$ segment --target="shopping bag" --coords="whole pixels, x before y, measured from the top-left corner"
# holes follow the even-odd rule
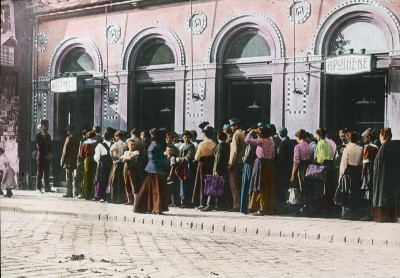
[[[222,176],[208,175],[207,175],[205,180],[204,181],[204,194],[206,195],[210,195],[214,197],[220,197],[223,195],[224,189],[225,180],[224,179]]]

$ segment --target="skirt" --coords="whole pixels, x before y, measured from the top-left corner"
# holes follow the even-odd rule
[[[145,213],[149,212],[156,213],[161,213],[168,210],[168,200],[166,180],[164,176],[157,175],[155,174],[147,173],[145,179],[139,192],[134,207],[134,213]]]
[[[82,197],[86,198],[87,199],[92,199],[94,194],[94,184],[96,169],[97,164],[96,163],[93,157],[94,156],[89,156],[85,158],[84,165],[84,172],[82,190]]]
[[[251,198],[249,208],[255,210],[259,210],[267,214],[271,214],[274,213],[275,207],[275,181],[272,160],[264,160],[257,158],[254,164],[251,181],[250,184],[250,188],[253,192]]]
[[[369,214],[373,217],[381,219],[384,222],[398,222],[398,210],[396,206],[391,206],[393,207],[375,207],[371,208],[371,214]]]
[[[193,193],[192,199],[192,203],[201,205],[202,206],[206,206],[207,198],[204,193],[204,181],[207,175],[212,175],[213,166],[214,158],[213,156],[208,156],[206,157],[201,157],[199,162],[198,163],[196,178]]]
[[[125,199],[125,184],[123,174],[124,163],[122,162],[116,162],[112,166],[109,178],[108,185],[110,187],[111,195],[111,202],[118,203],[123,203]]]
[[[251,178],[253,167],[251,164],[244,164],[242,178],[241,198],[240,207],[240,212],[245,213],[245,214],[249,213],[249,191]]]
[[[344,190],[343,206],[349,209],[354,212],[360,208],[360,196],[361,181],[360,179],[362,170],[362,166],[357,166],[347,165],[345,172],[341,180],[341,184]]]

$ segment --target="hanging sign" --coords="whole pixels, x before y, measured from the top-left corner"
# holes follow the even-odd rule
[[[60,93],[75,92],[77,89],[77,77],[68,77],[64,78],[60,78],[52,80],[51,81],[51,91],[56,93]]]
[[[345,55],[343,56],[339,56],[326,59],[325,66],[325,73],[333,75],[347,75],[363,73],[367,72],[371,72],[371,55]]]

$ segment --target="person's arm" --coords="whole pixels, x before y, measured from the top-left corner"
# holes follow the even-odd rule
[[[257,139],[253,139],[252,136],[253,131],[250,131],[245,138],[245,143],[253,145],[257,145]]]
[[[195,154],[195,148],[193,144],[189,144],[188,149],[188,151],[187,155],[183,158],[189,163],[191,163],[193,161]]]
[[[235,163],[237,155],[238,149],[238,140],[237,136],[233,135],[231,145],[229,163],[229,168],[232,168],[232,165]]]
[[[218,145],[215,149],[214,156],[215,156],[214,160],[213,171],[214,175],[218,175],[220,166],[221,160],[220,145]]]
[[[343,176],[348,164],[349,155],[348,154],[348,148],[345,148],[343,152],[342,158],[341,160],[339,172],[339,178],[338,182],[340,185],[340,181],[342,177]]]
[[[202,156],[202,150],[204,146],[204,144],[199,144],[199,145],[195,154],[194,159],[197,161],[199,161]]]
[[[70,139],[71,138],[67,137],[63,148],[62,156],[60,162],[60,166],[63,166],[64,164],[65,154],[66,156],[67,151],[67,147],[69,143]]]

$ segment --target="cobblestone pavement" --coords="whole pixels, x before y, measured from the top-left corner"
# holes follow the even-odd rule
[[[400,253],[399,247],[383,246],[356,245],[299,239],[259,236],[248,234],[233,234],[203,231],[152,225],[136,225],[130,222],[108,221],[89,219],[84,220],[76,216],[48,214],[31,214],[1,210],[1,277],[138,277],[142,278],[171,277],[346,277],[399,277],[400,269],[398,258]]]

